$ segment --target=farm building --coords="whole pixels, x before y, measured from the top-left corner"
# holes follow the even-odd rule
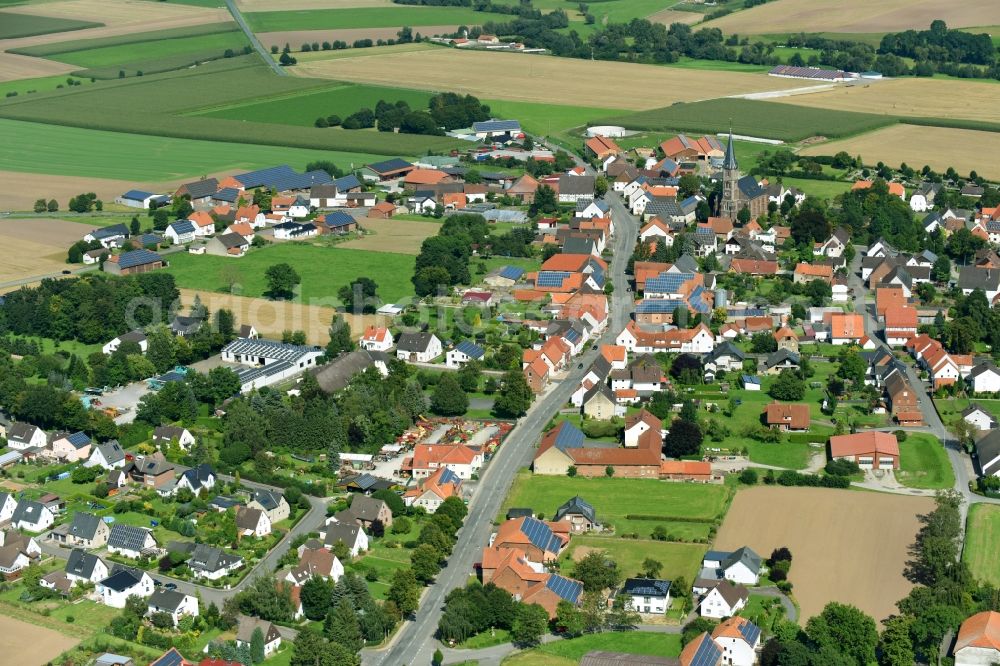
[[[953,651],[955,666],[982,666],[1000,662],[1000,613],[992,611],[984,611],[969,617],[961,624]]]
[[[145,249],[138,249],[110,257],[103,263],[103,271],[113,275],[129,275],[148,272],[164,267],[165,263],[162,257],[155,252]]]
[[[816,80],[820,81],[839,82],[855,79],[859,77],[857,73],[842,71],[844,70],[832,70],[813,67],[806,67],[786,65],[777,65],[768,72],[770,76]]]
[[[249,366],[235,370],[241,381],[241,390],[246,391],[279,382],[294,376],[316,365],[318,359],[324,352],[318,347],[293,345],[270,340],[238,338],[222,349],[221,356],[225,362]]]
[[[396,179],[403,177],[416,168],[414,165],[401,159],[397,158],[367,165],[361,171],[361,176],[363,180],[371,182],[383,182]]]
[[[856,463],[864,470],[892,470],[899,469],[899,446],[894,434],[882,432],[863,432],[854,434],[834,436],[829,439],[829,455],[831,460],[848,460]]]

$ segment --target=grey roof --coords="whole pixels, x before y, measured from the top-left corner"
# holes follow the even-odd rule
[[[137,471],[144,475],[151,475],[156,476],[174,470],[174,465],[164,458],[154,455],[137,459],[134,464]]]
[[[349,547],[353,547],[362,528],[356,524],[342,523],[332,523],[326,526],[326,533],[324,541],[324,545],[331,546],[339,541],[344,543]]]
[[[211,465],[203,463],[194,468],[186,470],[181,476],[187,480],[194,492],[198,492],[201,488],[207,484],[215,477],[215,473]]]
[[[274,360],[297,361],[303,354],[321,351],[319,347],[298,345],[279,342],[273,340],[238,338],[224,347],[222,352],[237,355],[249,355]]]
[[[332,182],[336,187],[338,191],[360,188],[362,184],[355,174],[349,174],[336,179]]]
[[[607,400],[613,404],[616,402],[614,394],[609,386],[603,382],[596,382],[585,394],[583,400],[584,404],[588,403],[599,394],[604,396]]]
[[[696,259],[689,254],[685,253],[678,258],[674,263],[673,267],[678,270],[685,273],[691,273],[698,272],[698,265]]]
[[[236,512],[235,518],[236,528],[243,529],[255,530],[259,523],[261,516],[264,512],[260,510],[246,507],[239,507]]]
[[[102,586],[107,587],[118,592],[123,592],[139,584],[142,579],[142,574],[141,570],[116,564],[115,563],[113,571],[109,576],[100,582]]]
[[[117,440],[110,440],[102,444],[97,445],[96,450],[100,452],[107,464],[115,464],[125,459],[125,453]]]
[[[98,563],[103,563],[103,560],[99,557],[82,549],[76,548],[71,551],[64,569],[65,573],[85,578],[90,579],[93,574],[95,568]]]
[[[1000,270],[996,269],[982,268],[970,265],[961,267],[959,275],[958,286],[963,289],[981,289],[984,291],[995,291],[1000,290]]]
[[[117,262],[120,269],[125,269],[150,264],[158,262],[162,262],[162,257],[155,252],[145,249],[138,249],[120,254]]]
[[[180,438],[185,431],[185,428],[177,426],[168,425],[166,426],[159,426],[154,429],[153,436],[154,439],[171,439]]]
[[[280,635],[277,629],[272,623],[265,620],[244,616],[240,616],[238,624],[236,640],[242,642],[250,642],[255,629],[260,628],[265,640],[265,644],[277,639]]]
[[[783,363],[787,360],[796,365],[800,364],[800,355],[783,348],[776,351],[768,355],[764,362],[765,367],[771,368]]]
[[[399,158],[392,159],[367,165],[367,168],[378,173],[387,173],[413,167],[411,163],[405,161]]]
[[[123,224],[116,224],[94,229],[90,233],[95,239],[100,240],[117,237],[128,237],[130,234],[128,227]]]
[[[130,657],[109,653],[105,653],[96,658],[93,666],[126,666],[133,663],[132,659]]]
[[[77,512],[74,516],[73,520],[68,529],[68,533],[76,537],[90,540],[94,538],[98,528],[103,522],[101,518],[93,514],[82,512]]]
[[[169,225],[168,229],[172,229],[178,235],[195,234],[195,225],[189,220],[179,220]]]
[[[265,510],[270,511],[275,509],[280,505],[283,495],[276,492],[264,489],[255,489],[253,497]]]
[[[168,550],[187,552],[190,556],[186,564],[194,571],[215,572],[242,562],[242,558],[235,554],[227,552],[221,549],[204,544],[182,544],[182,542],[171,542],[168,546]]]
[[[723,166],[723,168],[729,170],[734,170],[738,169],[738,163],[735,154],[735,149],[732,132],[730,129],[729,138],[727,143]]]
[[[630,595],[649,596],[655,596],[664,597],[668,595],[671,585],[671,581],[662,579],[640,578],[628,578],[623,585],[623,592]]]
[[[217,241],[227,249],[231,249],[250,245],[243,235],[232,232],[223,234],[214,237],[216,241]]]
[[[268,187],[280,192],[299,189],[309,189],[312,185],[331,182],[331,178],[328,173],[322,170],[316,170],[300,174],[287,165],[281,165],[233,176],[247,189],[252,189],[263,186]]]
[[[722,568],[727,569],[738,563],[742,563],[752,571],[759,572],[761,566],[762,558],[754,551],[750,548],[745,546],[734,551],[726,558],[722,561]]]
[[[30,441],[35,432],[41,429],[34,425],[22,422],[13,422],[7,429],[7,437],[8,441],[13,440],[18,442],[27,443]]]
[[[753,176],[747,175],[740,178],[737,182],[737,186],[745,197],[749,199],[754,199],[764,194],[764,190]]]
[[[975,447],[981,470],[982,475],[987,476],[994,474],[1000,469],[1000,430],[992,430],[991,432],[976,442]]]
[[[173,612],[182,604],[188,595],[178,591],[168,590],[161,588],[157,588],[149,598],[148,605]]]
[[[719,359],[724,356],[731,356],[743,360],[745,359],[745,355],[742,350],[731,342],[727,340],[714,347],[716,348],[707,356],[711,360]]]
[[[558,190],[560,195],[564,195],[593,196],[595,189],[595,177],[587,175],[577,176],[566,174],[559,175]]]
[[[1000,371],[991,361],[984,361],[977,364],[972,370],[969,375],[970,380],[988,372],[1000,376]]]
[[[422,332],[418,333],[402,333],[399,337],[397,343],[397,349],[406,352],[423,352],[427,350],[434,335],[431,333]]]
[[[215,178],[209,178],[191,182],[180,186],[186,188],[191,199],[198,199],[214,195],[218,188],[218,180]]]
[[[16,524],[22,521],[30,523],[36,523],[41,515],[43,510],[48,510],[44,505],[39,502],[25,499],[21,499],[18,503],[11,518],[11,523]]]
[[[554,519],[555,522],[559,522],[568,515],[582,515],[592,523],[597,523],[596,512],[592,505],[578,495],[565,502],[557,510]]]
[[[473,122],[472,128],[474,132],[520,132],[521,127],[518,121],[514,120],[490,120],[486,121]]]
[[[354,494],[349,510],[352,515],[357,518],[366,521],[373,521],[377,519],[380,511],[386,504],[383,500],[374,498],[361,494]]]
[[[715,588],[726,602],[731,609],[739,600],[747,601],[749,596],[747,589],[742,586],[736,586],[726,579],[722,579]]]
[[[144,528],[115,523],[111,529],[108,540],[108,546],[141,552],[143,548],[150,531]]]
[[[562,249],[563,254],[592,254],[596,244],[594,239],[575,236],[565,239]]]

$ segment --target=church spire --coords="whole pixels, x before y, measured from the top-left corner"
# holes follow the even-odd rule
[[[737,170],[738,166],[736,158],[733,140],[732,128],[731,126],[723,165],[723,169],[728,170]]]

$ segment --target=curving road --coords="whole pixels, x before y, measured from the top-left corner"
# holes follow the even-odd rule
[[[461,530],[452,555],[434,583],[427,589],[414,619],[405,622],[388,647],[382,650],[366,650],[362,654],[364,666],[396,666],[404,664],[429,664],[438,643],[434,637],[446,594],[453,589],[465,585],[481,555],[481,550],[488,542],[497,515],[519,469],[530,465],[535,446],[546,424],[566,403],[599,352],[589,349],[572,361],[576,364],[560,381],[554,381],[518,422],[483,474],[476,493],[469,504],[469,513]],[[610,314],[607,328],[598,343],[610,343],[625,324],[633,308],[632,294],[628,291],[625,269],[638,234],[639,226],[637,219],[630,215],[616,195],[609,194],[616,231],[612,249],[611,276],[614,292],[610,300]]]

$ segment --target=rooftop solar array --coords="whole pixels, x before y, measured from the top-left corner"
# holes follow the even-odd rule
[[[83,431],[78,431],[67,436],[67,441],[76,448],[81,448],[91,443],[91,439]]]
[[[338,211],[325,215],[324,222],[327,226],[336,228],[337,227],[347,226],[355,223],[355,219],[353,217],[346,213]]]
[[[555,446],[561,450],[569,448],[578,448],[582,447],[585,440],[585,436],[583,432],[570,422],[566,421],[561,426],[555,440]]]
[[[130,190],[123,194],[122,198],[127,199],[140,201],[144,200],[149,197],[153,196],[153,193],[148,192],[139,190]]]
[[[557,574],[552,574],[546,582],[546,586],[561,598],[572,603],[576,603],[579,599],[583,589],[582,583],[569,579]]]
[[[358,178],[354,174],[350,174],[336,179],[332,182],[336,187],[338,191],[342,191],[361,187],[361,184]]]
[[[715,642],[707,634],[702,637],[701,642],[693,658],[690,663],[690,666],[715,666],[719,663],[722,656],[722,652]]]
[[[125,269],[129,268],[162,261],[161,255],[146,249],[139,249],[124,253],[119,256],[118,264],[121,269]]]
[[[195,225],[189,220],[180,220],[171,224],[170,227],[179,235],[189,234],[195,232]]]
[[[94,238],[99,240],[116,236],[129,236],[129,229],[123,224],[116,224],[105,227],[95,229],[90,233]]]
[[[249,355],[278,361],[282,360],[295,361],[304,354],[320,351],[315,347],[295,345],[271,340],[240,338],[226,345],[222,352],[237,355]]]
[[[268,187],[280,191],[296,189],[307,189],[313,185],[329,183],[333,181],[326,172],[321,170],[300,174],[286,164],[250,172],[234,176],[247,190],[259,187]]]
[[[440,484],[451,483],[460,484],[461,480],[459,476],[450,468],[445,468],[444,472],[441,475],[439,482]]]
[[[631,578],[625,581],[624,590],[626,594],[649,596],[666,596],[670,590],[671,582],[667,580],[640,578]]]
[[[283,360],[268,365],[249,368],[237,368],[236,373],[242,385],[248,384],[258,379],[268,377],[282,372],[294,366],[288,361]]]
[[[532,517],[526,517],[521,526],[521,531],[529,540],[533,545],[545,551],[557,553],[562,543],[560,539],[554,535],[550,527],[546,524]]]
[[[499,276],[506,279],[517,280],[521,278],[525,271],[521,268],[514,266],[505,266],[499,271]]]
[[[108,545],[137,551],[141,551],[144,546],[148,533],[145,529],[138,527],[125,525],[121,523],[115,523],[112,527],[108,539]]]
[[[490,120],[490,121],[473,122],[473,130],[476,132],[499,132],[520,131],[520,125],[518,121],[514,120]]]
[[[221,189],[213,195],[213,199],[225,202],[234,203],[240,198],[240,191],[235,188],[225,188]]]
[[[709,313],[711,311],[711,307],[708,302],[706,293],[704,288],[698,285],[692,292],[689,298],[690,306],[697,312],[703,314]]]
[[[768,72],[772,75],[825,80],[836,80],[846,78],[847,76],[846,72],[841,70],[833,70],[787,65],[778,65]]]
[[[647,293],[678,293],[681,286],[690,280],[694,279],[695,275],[688,273],[674,273],[662,272],[657,277],[646,279],[644,290]]]
[[[544,271],[539,273],[536,282],[536,286],[547,287],[562,287],[565,280],[569,277],[571,273],[560,271]]]
[[[396,158],[368,165],[368,168],[376,172],[383,173],[400,170],[412,167],[412,164],[399,158]]]
[[[748,620],[743,622],[739,628],[740,633],[743,637],[750,645],[754,645],[761,635],[761,629],[751,621]]]
[[[660,314],[673,313],[679,307],[687,309],[687,305],[683,300],[677,299],[647,299],[638,303],[636,307],[637,314]]]
[[[468,340],[464,340],[456,346],[456,350],[465,354],[474,359],[480,359],[484,357],[485,353],[483,348]]]

